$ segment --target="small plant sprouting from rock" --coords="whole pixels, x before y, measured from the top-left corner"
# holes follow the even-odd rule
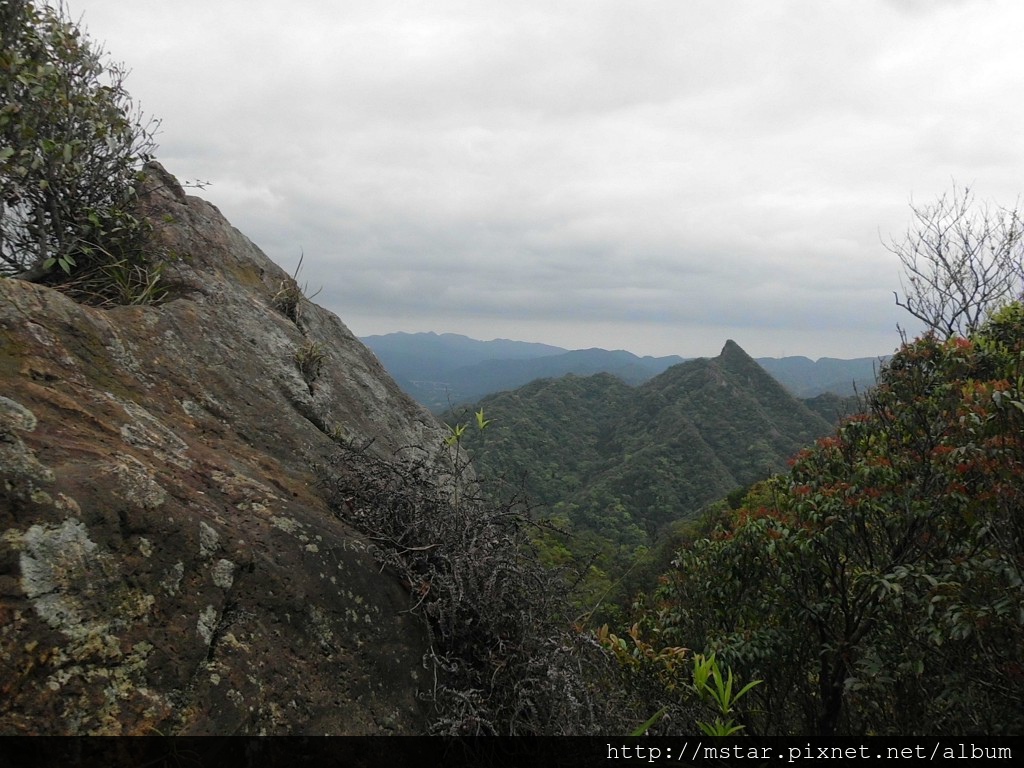
[[[462,440],[467,428],[467,424],[459,423],[454,426],[448,425],[449,434],[445,439],[445,444],[451,451],[453,486],[453,497],[456,508],[458,507],[459,492],[462,485],[462,476],[470,465],[469,459],[464,454],[462,450]],[[477,431],[482,434],[492,421],[485,418],[483,407],[475,413]]]
[[[328,426],[327,433],[328,437],[333,441],[340,444],[344,444],[351,440],[351,431],[345,426],[338,423],[330,423]]]
[[[281,280],[279,289],[272,298],[272,304],[274,308],[294,323],[299,324],[299,303],[302,298],[302,292],[294,278],[289,276]]]
[[[713,653],[709,657],[699,653],[693,657],[693,689],[700,699],[714,710],[716,717],[713,722],[698,721],[697,724],[704,733],[710,736],[731,736],[743,730],[745,726],[734,721],[734,710],[738,700],[763,681],[755,680],[747,683],[737,692],[733,692],[734,678],[731,668],[726,668],[724,674]]]
[[[109,254],[107,260],[78,271],[57,288],[76,301],[103,308],[117,306],[158,304],[167,299],[170,287],[161,280],[164,261],[140,260],[125,258],[117,258]]]
[[[300,311],[302,299],[310,300],[318,294],[319,290],[307,297],[308,285],[300,287],[297,279],[303,263],[304,253],[300,253],[300,259],[292,275],[286,277],[280,281],[278,290],[271,299],[272,306],[296,325],[300,324],[301,311]]]
[[[294,359],[301,375],[308,385],[312,385],[321,374],[324,362],[326,357],[323,345],[316,341],[306,340],[295,352]]]

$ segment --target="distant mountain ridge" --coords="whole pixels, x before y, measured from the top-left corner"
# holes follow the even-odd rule
[[[570,350],[550,345],[501,339],[482,341],[455,334],[415,333],[395,333],[361,338],[374,353],[403,390],[422,404],[435,411],[442,410],[452,405],[476,400],[490,393],[514,389],[538,378],[555,378],[569,374],[586,375],[609,372],[628,383],[639,384],[685,359],[679,356],[641,357],[623,350],[612,351],[601,349]]]
[[[879,366],[888,356],[848,359],[824,357],[814,360],[800,356],[780,358],[758,358],[756,362],[794,394],[802,398],[810,398],[825,393],[847,396],[864,391],[875,383]]]
[[[361,339],[375,354],[403,390],[422,404],[437,412],[455,404],[475,401],[491,393],[514,389],[539,378],[557,378],[568,374],[585,375],[608,372],[628,384],[641,384],[686,359],[676,355],[661,357],[641,356],[622,350],[589,349],[571,350],[546,344],[499,339],[483,341],[457,334],[401,333],[366,336]],[[862,358],[847,360],[824,357],[815,362],[805,357],[758,358],[756,362],[792,393],[802,398],[811,398],[826,392],[848,397],[856,390],[863,391],[873,384],[880,358]]]

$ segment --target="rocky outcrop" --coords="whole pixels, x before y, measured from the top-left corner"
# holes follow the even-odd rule
[[[184,193],[173,177],[154,164],[141,198],[171,262],[163,277],[174,290],[165,304],[98,309],[77,304],[55,289],[14,280],[0,280],[0,734],[416,733],[426,716],[415,693],[427,683],[420,661],[427,641],[401,584],[374,560],[371,544],[330,512],[315,474],[341,439],[369,442],[384,452],[406,445],[442,445],[441,425],[399,391],[375,359],[335,316],[300,297],[294,281],[224,219],[215,206]]]

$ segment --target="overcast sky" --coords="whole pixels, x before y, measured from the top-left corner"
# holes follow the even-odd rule
[[[890,353],[898,344],[897,324],[917,330],[893,301],[900,269],[881,242],[907,231],[910,201],[931,202],[957,182],[971,184],[981,198],[1012,207],[1024,188],[1024,4],[1013,0],[709,0],[483,0],[403,2],[392,0],[68,0],[93,37],[133,70],[126,85],[145,111],[162,118],[159,158],[179,179],[211,182],[201,194],[277,262],[290,270],[304,251],[303,282],[359,336],[403,330],[453,332],[485,339],[501,337],[580,347],[624,348],[639,354],[716,355],[728,337],[756,356],[854,357]]]

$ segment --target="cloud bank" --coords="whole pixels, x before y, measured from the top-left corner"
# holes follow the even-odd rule
[[[144,108],[163,119],[160,158],[179,178],[211,181],[203,195],[286,269],[305,254],[302,278],[358,334],[428,330],[541,341],[569,347],[621,347],[640,354],[714,355],[729,337],[755,355],[861,356],[890,353],[899,341],[895,325],[915,326],[893,305],[899,265],[881,242],[906,230],[910,200],[933,200],[957,180],[997,203],[1015,204],[1024,170],[1017,139],[1024,123],[1022,39],[1024,6],[1003,0],[927,3],[904,0],[827,3],[802,0],[771,2],[498,2],[475,0],[422,3],[236,0],[120,3],[113,0],[76,0],[70,7],[111,54],[134,69],[127,85]]]

